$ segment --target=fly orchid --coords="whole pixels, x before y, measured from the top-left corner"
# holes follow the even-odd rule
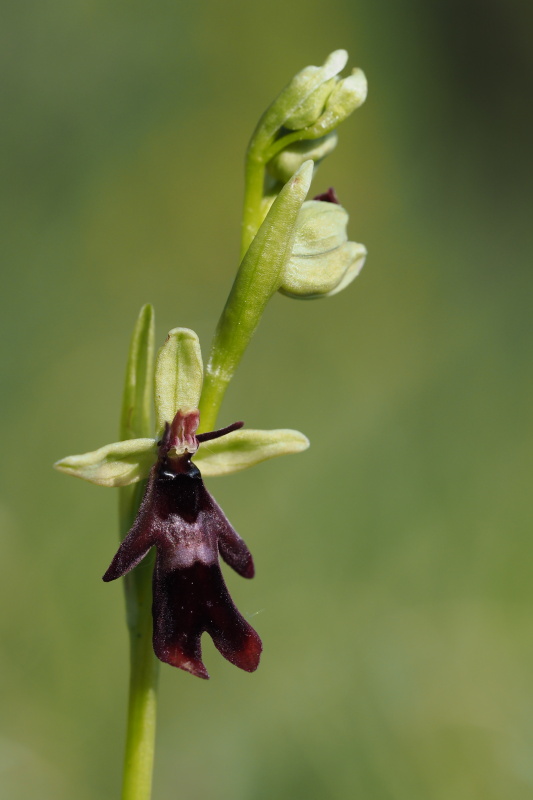
[[[201,634],[207,632],[222,655],[233,664],[251,673],[258,667],[262,647],[260,637],[239,612],[231,599],[219,566],[219,556],[242,577],[254,577],[254,564],[249,550],[205,487],[201,476],[221,475],[240,470],[277,455],[298,452],[308,447],[309,442],[303,434],[292,430],[242,430],[243,423],[239,422],[217,431],[197,433],[200,417],[198,409],[203,379],[203,366],[198,338],[192,330],[177,328],[171,331],[157,358],[155,376],[156,437],[126,440],[105,446],[93,452],[65,458],[54,465],[61,471],[103,486],[125,486],[148,478],[146,490],[135,520],[103,578],[107,582],[125,575],[144,559],[153,546],[157,552],[153,577],[153,649],[160,660],[203,678],[209,677],[201,656]]]

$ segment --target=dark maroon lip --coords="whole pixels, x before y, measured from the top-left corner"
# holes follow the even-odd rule
[[[120,546],[103,579],[106,583],[126,574],[144,559],[153,546],[157,550],[153,581],[153,645],[156,656],[163,661],[204,679],[209,677],[201,656],[201,636],[206,631],[224,658],[245,671],[251,672],[257,669],[262,651],[261,641],[257,633],[238,611],[225,584],[219,564],[219,556],[243,578],[254,577],[254,564],[250,551],[205,487],[199,469],[191,462],[191,453],[169,456],[173,438],[168,423],[159,448],[158,460],[152,468],[145,493],[134,524]],[[223,429],[198,435],[197,442],[208,441],[240,428],[244,423],[238,422]],[[191,429],[186,436],[195,435]]]

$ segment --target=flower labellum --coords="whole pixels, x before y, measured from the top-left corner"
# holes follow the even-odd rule
[[[202,442],[218,438],[242,427],[242,423],[236,423],[222,430],[196,435],[200,417],[196,410],[185,412],[178,410],[171,424],[167,423],[159,447],[157,460],[151,470],[146,491],[134,524],[122,543],[103,579],[107,582],[123,576],[137,565],[154,545],[157,551],[153,580],[153,645],[156,656],[162,661],[203,678],[209,677],[201,657],[201,636],[204,631],[211,636],[216,647],[227,660],[246,671],[252,672],[258,667],[262,646],[259,636],[238,611],[229,594],[219,566],[219,556],[241,576],[251,578],[255,575],[252,557],[246,545],[233,528],[204,485],[200,471],[190,459]]]

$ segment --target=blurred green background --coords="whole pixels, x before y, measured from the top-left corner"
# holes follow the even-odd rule
[[[1,663],[0,797],[10,800],[100,800],[119,796],[128,665],[121,585],[103,585],[100,578],[116,548],[116,494],[52,472],[52,461],[115,440],[124,364],[131,329],[141,303],[155,303],[159,341],[176,324],[197,330],[206,349],[237,265],[244,148],[260,113],[295,72],[343,46],[369,76],[369,100],[340,130],[340,146],[318,171],[316,192],[333,185],[351,214],[349,235],[369,248],[367,265],[351,289],[330,300],[305,303],[274,297],[226,399],[221,424],[243,417],[251,427],[297,427],[311,437],[311,450],[208,484],[254,553],[258,577],[250,584],[226,572],[232,594],[263,637],[265,651],[259,672],[248,676],[224,661],[205,638],[205,660],[213,680],[205,683],[168,667],[162,667],[154,800],[324,800],[524,800],[533,797],[533,555],[530,475],[532,466],[531,277],[531,106],[533,5],[515,0],[380,0],[272,0],[267,7],[237,0],[190,3],[21,0],[4,4],[0,54],[3,70],[1,238],[4,253],[2,302]]]

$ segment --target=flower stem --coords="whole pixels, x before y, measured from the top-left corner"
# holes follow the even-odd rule
[[[264,195],[265,163],[263,159],[250,150],[247,155],[245,177],[245,195],[243,213],[241,251],[241,259],[244,257],[262,222],[262,203]]]
[[[126,576],[125,589],[128,625],[130,637],[130,682],[123,780],[122,800],[150,800],[155,744],[158,667],[159,663],[152,650],[152,623],[151,606],[153,559],[146,561]],[[120,513],[120,524],[122,535],[129,529],[135,517],[145,486],[144,482],[134,487],[121,488]]]
[[[229,381],[216,372],[206,371],[204,379],[200,408],[201,431],[209,431],[215,428],[218,415]]]
[[[155,743],[158,670],[159,663],[153,652],[152,642],[151,588],[154,558],[147,559],[126,576],[124,582],[128,628],[130,637],[130,680],[123,782],[122,800],[150,800]],[[153,385],[154,315],[152,306],[146,305],[141,310],[132,335],[126,372],[120,428],[120,439],[125,439],[151,436],[150,403]],[[146,481],[120,488],[119,505],[120,540],[125,537],[136,517],[146,486]]]

